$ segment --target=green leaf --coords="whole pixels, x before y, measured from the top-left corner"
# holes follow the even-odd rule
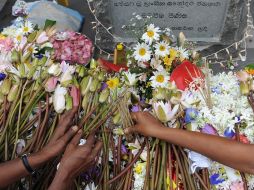
[[[50,20],[48,19],[45,21],[44,30],[53,26],[56,24],[56,21]]]

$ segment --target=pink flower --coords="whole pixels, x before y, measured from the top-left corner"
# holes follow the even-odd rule
[[[71,88],[70,95],[72,96],[73,102],[73,106],[75,107],[79,106],[80,98],[80,91],[76,86],[72,86]]]
[[[37,43],[41,44],[47,42],[49,39],[45,31],[43,31],[38,37],[36,41]]]
[[[243,182],[237,181],[235,182],[233,182],[230,186],[230,190],[244,190],[244,187]]]
[[[52,77],[48,79],[45,85],[45,90],[48,92],[53,92],[55,89],[57,84],[58,78],[56,77]]]
[[[14,45],[13,40],[11,38],[7,37],[7,38],[0,40],[0,51],[2,51],[2,50],[8,53],[9,52],[13,49]]]
[[[237,77],[239,81],[244,82],[246,82],[250,77],[250,75],[245,71],[240,71],[236,73],[236,77]]]

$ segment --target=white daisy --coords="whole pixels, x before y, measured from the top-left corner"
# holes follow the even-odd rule
[[[164,41],[158,43],[156,43],[155,48],[156,48],[155,51],[155,55],[159,56],[164,57],[167,55],[169,55],[169,50],[170,48],[168,43]]]
[[[22,27],[21,29],[23,34],[27,34],[32,33],[34,29],[33,28],[33,24],[31,23],[32,22],[26,21]]]
[[[149,61],[151,56],[151,51],[149,47],[149,46],[144,43],[140,44],[139,42],[134,49],[135,50],[134,52],[134,56],[135,60],[143,62]]]
[[[152,87],[155,88],[159,87],[164,88],[168,87],[169,83],[169,81],[170,77],[169,77],[167,72],[165,70],[158,72],[154,72],[154,76],[153,76],[150,78],[151,84]]]
[[[147,31],[143,34],[142,39],[145,40],[146,43],[150,44],[154,41],[155,41],[159,40],[160,34],[159,36],[160,31],[159,27],[155,27],[154,24],[150,24],[147,28]]]
[[[189,53],[187,49],[180,47],[179,46],[178,50],[180,54],[180,59],[185,60],[183,59],[188,59],[189,57]]]

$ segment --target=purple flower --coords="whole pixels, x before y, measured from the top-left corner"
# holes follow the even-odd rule
[[[4,80],[6,78],[6,74],[2,73],[0,73],[0,81]]]
[[[108,86],[106,82],[103,82],[100,90],[101,91],[105,90]]]
[[[202,133],[213,135],[218,135],[217,130],[210,124],[205,124],[205,125],[201,130]]]
[[[195,121],[196,118],[198,114],[198,111],[196,109],[192,108],[187,108],[185,111],[185,121],[186,123],[190,123],[194,121]]]
[[[234,137],[235,136],[235,132],[230,128],[227,128],[224,132],[224,136],[230,139]]]
[[[225,181],[224,179],[220,179],[220,175],[216,173],[217,174],[212,174],[214,175],[210,176],[210,182],[212,185],[216,185],[221,183]]]
[[[139,112],[140,111],[140,107],[137,105],[133,105],[131,109],[131,112]]]
[[[121,146],[121,150],[122,154],[127,154],[128,152],[128,151],[125,145],[122,144]]]

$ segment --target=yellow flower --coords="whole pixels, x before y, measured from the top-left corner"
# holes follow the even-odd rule
[[[122,51],[123,49],[124,48],[122,43],[117,44],[117,47],[116,47],[118,51]]]
[[[137,164],[134,169],[135,173],[140,174],[142,173],[144,169],[145,163],[137,163]]]
[[[106,82],[109,88],[112,89],[116,89],[114,88],[118,87],[119,83],[119,79],[117,78],[112,78],[110,79]]]
[[[171,190],[170,185],[172,182],[173,189],[176,189],[177,187],[175,182],[173,181],[170,183],[171,180],[170,179],[168,175],[167,177],[167,185],[169,186],[168,189],[169,190],[170,188]]]
[[[171,68],[172,62],[173,62],[175,58],[171,58],[170,56],[170,59],[167,55],[166,57],[164,57],[163,61],[165,65],[170,66]]]
[[[0,40],[4,40],[6,37],[4,35],[0,34]]]
[[[179,56],[179,52],[173,48],[171,48],[170,51],[170,58],[174,60],[175,58]]]

